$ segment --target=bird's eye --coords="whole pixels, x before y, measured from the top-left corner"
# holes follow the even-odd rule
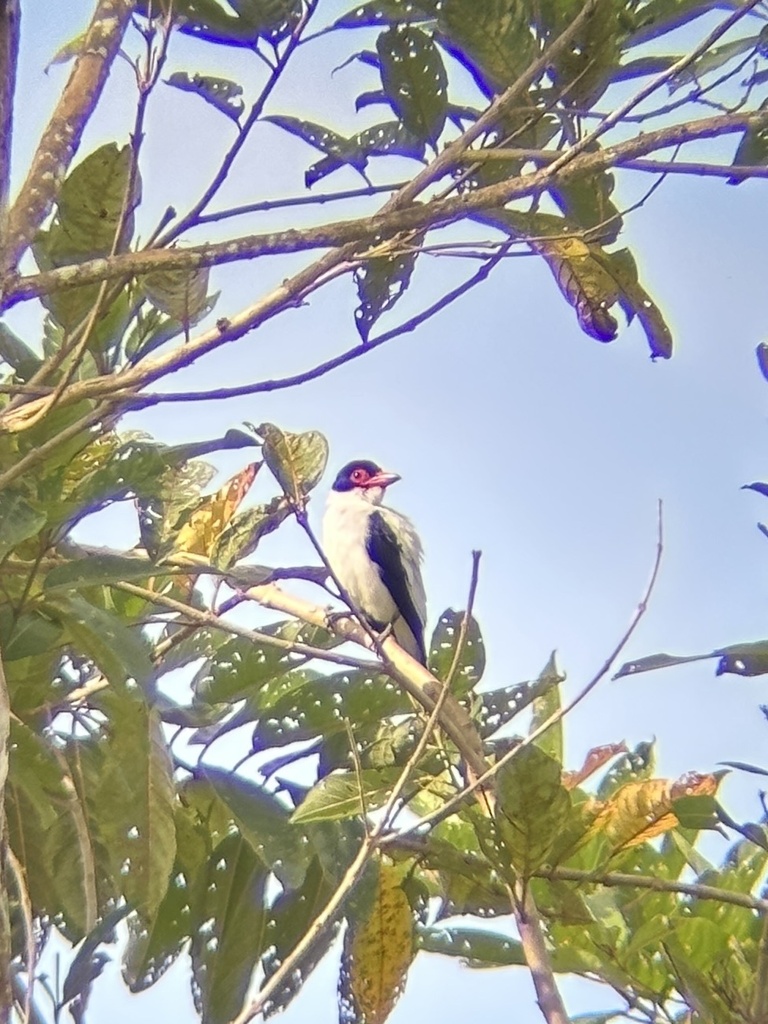
[[[351,478],[352,482],[356,484],[360,484],[365,483],[368,478],[367,472],[364,469],[358,468],[353,470],[351,474]]]

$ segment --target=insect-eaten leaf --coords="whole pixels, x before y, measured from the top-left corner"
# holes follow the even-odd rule
[[[327,463],[328,453],[328,444],[324,436],[315,430],[297,434],[285,431],[271,423],[262,423],[255,431],[263,440],[262,452],[264,460],[286,495],[290,500],[300,504],[321,479]]]
[[[381,315],[391,309],[408,288],[424,234],[417,237],[408,240],[408,251],[392,256],[375,257],[367,260],[355,271],[354,276],[360,302],[355,312],[355,324],[363,342],[367,343],[371,329]]]
[[[715,658],[719,659],[715,675],[733,674],[750,677],[768,673],[768,639],[732,645],[706,653],[686,656],[676,656],[663,653],[649,656],[624,664],[615,675],[615,679],[644,672]]]
[[[259,38],[264,38],[276,43],[287,37],[301,18],[303,8],[301,0],[238,0],[230,4],[222,4],[214,0],[173,0],[174,25],[182,32],[214,43],[252,48]],[[139,0],[136,6],[136,13],[146,18],[159,16],[157,3],[149,0]]]
[[[329,154],[308,169],[304,177],[308,188],[327,175],[348,163],[356,167],[364,167],[369,157],[395,155],[421,160],[425,152],[425,144],[398,121],[388,121],[365,129],[349,139],[349,149],[347,156],[352,153],[352,159],[343,159],[341,155]]]
[[[372,900],[364,915],[354,915],[350,920],[345,937],[339,984],[339,1024],[383,1024],[403,991],[409,968],[415,954],[414,931],[414,915],[403,887],[403,869],[381,861],[378,865],[378,878]]]
[[[612,853],[639,845],[683,824],[676,814],[676,805],[685,797],[714,797],[720,778],[715,774],[704,775],[691,772],[677,780],[655,779],[627,783],[615,792],[599,811],[588,831],[589,836],[600,835],[605,839],[607,852]],[[695,814],[697,827],[702,827],[704,805],[700,802],[695,805],[682,803],[680,807],[684,813]],[[715,804],[706,804],[708,814]],[[683,827],[688,827],[692,819],[688,817]],[[717,823],[711,816],[711,828]]]
[[[218,110],[234,120],[238,120],[244,108],[242,97],[242,87],[237,83],[228,79],[196,73],[190,74],[186,72],[173,72],[165,82],[170,85],[183,91],[195,93]]]
[[[395,113],[409,131],[422,140],[435,145],[444,127],[447,110],[447,75],[440,51],[426,33],[411,25],[393,27],[380,34],[377,41],[377,48],[383,89]]]
[[[463,630],[465,612],[449,608],[441,615],[430,642],[429,649],[429,669],[441,681],[447,680],[453,666],[455,665],[451,688],[455,696],[462,696],[474,689],[482,677],[485,667],[485,653],[484,644],[479,625],[473,615],[468,618],[461,650],[458,649]]]

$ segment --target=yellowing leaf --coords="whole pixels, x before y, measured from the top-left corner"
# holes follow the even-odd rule
[[[173,551],[198,554],[208,556],[217,542],[222,532],[232,518],[251,486],[262,463],[250,464],[224,484],[215,494],[202,499],[179,530],[173,545]]]
[[[627,783],[601,808],[589,831],[589,837],[600,833],[607,838],[613,851],[631,848],[666,832],[677,826],[679,821],[674,811],[673,803],[683,797],[712,795],[716,792],[719,781],[718,776],[689,773],[677,780],[657,779]]]
[[[414,955],[413,918],[411,908],[401,884],[402,870],[382,862],[379,869],[375,892],[367,914],[351,923],[345,938],[340,985],[340,1021],[344,1024],[383,1024],[404,988],[407,972]]]

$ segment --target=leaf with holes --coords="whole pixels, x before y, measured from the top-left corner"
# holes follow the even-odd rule
[[[274,873],[285,889],[294,889],[302,884],[310,858],[310,852],[303,832],[292,824],[289,806],[263,787],[231,772],[205,766],[202,773],[224,805],[231,813],[243,837],[251,846],[266,869]]]
[[[544,696],[549,688],[558,682],[554,677],[550,676],[505,687],[482,692],[478,696],[480,702],[479,717],[479,726],[482,737],[486,738],[511,721],[537,698]]]
[[[267,913],[265,905],[266,884],[269,872],[247,841],[236,832],[221,840],[210,856],[205,894],[192,938],[190,953],[193,975],[193,993],[197,1010],[207,1024],[229,1024],[240,1012],[248,990],[254,968],[265,947]]]
[[[375,890],[363,916],[356,915],[350,919],[345,935],[339,983],[339,1024],[383,1024],[403,991],[408,971],[415,954],[413,913],[402,885],[403,869],[380,859]]]
[[[375,27],[382,25],[399,24],[411,24],[434,20],[439,6],[439,0],[369,0],[369,2],[358,4],[335,21],[333,27],[338,28]]]
[[[275,701],[257,724],[253,734],[253,749],[258,750],[345,731],[345,718],[349,721],[354,731],[365,729],[392,715],[405,713],[411,709],[408,698],[386,677],[372,675],[365,670],[308,680],[305,685]]]
[[[374,257],[363,262],[354,272],[354,279],[358,290],[359,305],[355,311],[355,323],[359,334],[364,343],[368,341],[371,329],[381,315],[390,310],[405,292],[409,285],[423,236],[423,234],[408,240],[408,247],[414,250],[391,256]]]
[[[270,907],[268,929],[271,943],[262,960],[265,986],[300,940],[333,894],[333,886],[320,865],[319,859],[315,858],[310,865],[302,886],[293,892],[282,892]],[[331,927],[317,937],[309,953],[302,959],[298,968],[287,977],[280,988],[269,996],[263,1010],[265,1019],[286,1008],[309,975],[325,954],[335,937],[337,928]]]
[[[456,667],[452,678],[451,691],[457,696],[462,696],[473,690],[482,677],[485,667],[485,652],[483,639],[478,622],[472,615],[468,620],[465,639],[457,661],[458,645],[465,613],[450,608],[443,612],[433,633],[429,646],[428,668],[441,681],[446,681],[455,661]]]
[[[411,25],[393,27],[380,34],[377,40],[382,86],[394,111],[409,131],[418,138],[435,145],[444,127],[447,110],[447,76],[441,55],[431,38],[418,28]]]
[[[298,503],[303,503],[306,496],[319,482],[327,464],[328,444],[324,436],[315,430],[297,434],[284,431],[270,423],[262,423],[255,431],[263,440],[262,453],[265,461],[287,497]]]
[[[475,928],[458,926],[450,927],[440,924],[419,930],[417,937],[418,949],[428,952],[436,953],[446,956],[460,957],[467,967],[482,968],[504,966],[526,966],[526,960],[520,941],[502,933],[497,933]]]
[[[114,876],[120,879],[124,896],[145,921],[151,921],[161,904],[167,891],[176,851],[176,834],[174,820],[175,791],[172,764],[159,715],[139,698],[112,688],[98,694],[98,705],[108,717],[108,740],[101,745],[102,763],[93,797],[93,811],[99,824],[99,833],[110,854]]]
[[[289,133],[298,137],[311,146],[321,151],[341,164],[349,164],[359,171],[363,170],[367,162],[367,156],[355,145],[354,140],[348,139],[329,129],[316,123],[288,116],[273,115],[263,118],[263,121],[274,124]],[[318,178],[306,182],[308,188]]]
[[[388,121],[365,129],[349,140],[350,148],[349,153],[354,154],[354,160],[347,160],[335,155],[328,155],[310,167],[306,173],[306,183],[309,188],[322,178],[349,162],[354,166],[364,165],[369,157],[395,155],[422,160],[426,148],[424,142],[407,130],[404,125],[396,121]]]
[[[613,278],[619,289],[618,300],[629,322],[636,315],[645,332],[652,358],[670,358],[673,351],[673,337],[661,311],[639,282],[637,265],[629,249],[624,249],[609,254],[592,246],[593,256]]]
[[[184,91],[195,93],[218,110],[234,120],[238,120],[244,108],[242,97],[243,87],[231,80],[197,73],[190,74],[186,72],[174,72],[166,80],[167,84]]]

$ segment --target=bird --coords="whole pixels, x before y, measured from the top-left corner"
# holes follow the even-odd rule
[[[400,513],[382,503],[388,487],[401,479],[398,474],[385,471],[372,460],[357,460],[348,463],[338,472],[328,496],[323,519],[322,546],[331,569],[357,611],[363,614],[372,628],[383,632],[389,625],[396,642],[415,659],[426,665],[424,633],[426,618],[426,598],[421,569],[423,554],[421,541],[411,521]]]

